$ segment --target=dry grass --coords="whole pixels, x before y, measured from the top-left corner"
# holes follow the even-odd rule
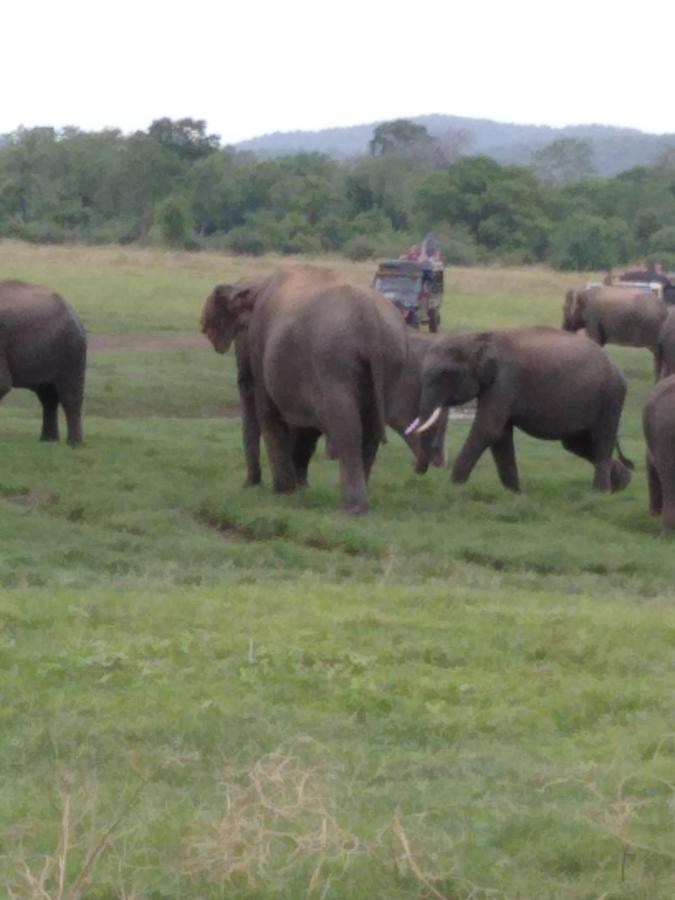
[[[369,285],[373,276],[375,261],[351,262],[342,257],[325,255],[315,259],[299,258],[271,254],[258,258],[214,252],[191,252],[134,246],[84,246],[34,245],[11,241],[0,241],[0,267],[7,270],[14,266],[42,266],[97,270],[110,267],[131,270],[153,269],[191,271],[218,278],[235,279],[269,274],[280,266],[307,263],[333,269],[355,283]],[[512,267],[456,267],[446,268],[447,293],[455,292],[468,295],[535,295],[559,297],[566,288],[597,276],[597,273],[561,273],[542,266]]]
[[[336,767],[328,762],[326,751],[311,738],[299,738],[267,755],[242,772],[230,767],[224,770],[221,780],[225,808],[221,817],[215,822],[204,823],[189,840],[188,869],[193,876],[222,885],[245,886],[251,890],[270,877],[275,881],[309,869],[307,896],[325,896],[331,879],[325,867],[345,869],[355,855],[365,852],[365,844],[336,820]]]

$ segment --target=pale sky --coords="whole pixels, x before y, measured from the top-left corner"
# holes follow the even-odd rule
[[[409,3],[377,0],[287,0],[276,4],[265,0],[190,0],[182,2],[146,0],[1,0],[0,133],[37,125],[74,125],[88,131],[114,125],[129,133],[162,116],[202,118],[227,144],[275,130],[316,129],[429,113],[443,113],[521,123],[560,125],[594,122],[635,127],[652,132],[675,132],[675,104],[672,73],[675,38],[675,2],[643,0],[639,4],[604,0],[484,0]]]

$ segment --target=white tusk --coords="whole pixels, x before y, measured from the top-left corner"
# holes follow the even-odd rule
[[[405,430],[404,434],[407,436],[414,432],[418,425],[420,421],[420,417],[416,417],[409,425]]]
[[[442,412],[442,407],[438,406],[433,412],[425,422],[420,426],[416,429],[416,433],[420,434],[427,430],[433,426],[440,416]]]

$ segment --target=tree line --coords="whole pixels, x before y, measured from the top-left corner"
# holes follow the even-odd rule
[[[368,155],[340,162],[320,153],[301,153],[262,161],[250,153],[223,146],[202,120],[163,118],[128,136],[114,129],[91,133],[72,128],[21,128],[0,138],[0,236],[42,243],[154,243],[190,249],[226,249],[255,256],[272,250],[287,254],[341,253],[355,260],[395,255],[433,228],[449,263],[470,265],[495,260],[515,264],[545,262],[567,270],[605,269],[645,256],[675,268],[675,154],[666,154],[656,166],[634,168],[611,178],[595,177],[584,141],[562,138],[535,154],[533,166],[502,165],[487,156],[467,156],[460,135],[444,142],[430,136],[424,127],[402,119],[375,127]]]

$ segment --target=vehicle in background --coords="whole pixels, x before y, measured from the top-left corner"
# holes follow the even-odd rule
[[[440,322],[440,310],[444,286],[444,267],[440,249],[432,233],[428,233],[420,243],[412,245],[396,260],[385,260],[380,264],[373,280],[373,287],[398,307],[409,325],[418,329],[421,325],[428,325],[430,332],[437,332]]]
[[[613,286],[624,285],[649,290],[661,297],[667,303],[675,304],[675,273],[665,272],[660,264],[654,263],[619,274],[615,279],[609,276],[609,281]]]
[[[387,260],[380,263],[372,283],[373,288],[393,303],[401,312],[407,324],[417,329],[422,325],[428,325],[430,332],[437,333],[440,322],[440,307],[443,289],[443,270],[435,270],[429,261],[415,261],[407,259]]]

